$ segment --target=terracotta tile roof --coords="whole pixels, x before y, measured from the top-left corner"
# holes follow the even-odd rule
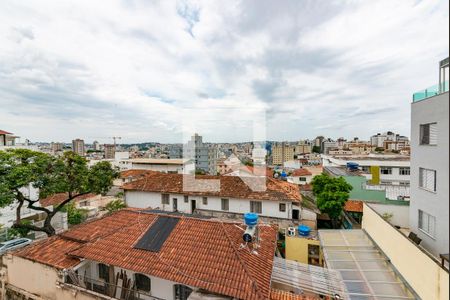
[[[60,234],[64,238],[80,242],[89,242],[108,235],[122,228],[133,225],[140,220],[135,217],[139,215],[139,211],[131,209],[127,209],[119,211],[121,212],[100,219],[96,219],[76,226],[71,229]]]
[[[11,133],[6,131],[0,130],[0,134],[3,135],[8,135],[13,133]]]
[[[21,257],[50,266],[60,269],[69,268],[73,267],[80,263],[80,260],[67,255],[68,252],[81,246],[82,244],[75,241],[68,240],[58,236],[53,236],[53,237],[33,243],[31,246],[26,247],[14,252],[13,255]]]
[[[317,300],[321,299],[319,297],[307,296],[296,294],[295,294],[285,291],[274,289],[272,289],[270,295],[270,300]]]
[[[312,173],[306,169],[302,168],[298,169],[297,169],[292,172],[291,176],[308,176],[312,175]]]
[[[133,178],[143,176],[148,173],[155,172],[157,171],[148,170],[134,169],[130,169],[132,170],[128,170],[120,172],[120,178],[127,178],[131,177]]]
[[[300,185],[300,189],[303,191],[312,191],[312,185],[310,184],[302,184],[304,185]]]
[[[344,209],[345,211],[354,212],[363,212],[363,203],[362,201],[352,200],[347,200],[345,204]]]
[[[92,260],[196,287],[212,292],[240,299],[270,299],[270,285],[277,230],[275,226],[263,225],[259,226],[261,242],[255,255],[247,248],[241,248],[243,228],[241,223],[199,219],[187,217],[169,216],[180,220],[179,221],[159,251],[154,252],[133,248],[140,238],[161,215],[132,210],[123,210],[86,224],[82,224],[60,235],[35,243],[13,254],[59,268],[69,268],[75,266],[83,258]]]
[[[301,196],[297,185],[267,177],[251,177],[255,184],[259,180],[263,185],[265,180],[266,191],[253,191],[240,177],[234,176],[210,176],[206,175],[200,176],[196,176],[196,179],[213,179],[220,180],[220,191],[215,192],[209,191],[200,192],[203,190],[213,189],[213,180],[195,180],[195,186],[190,184],[187,192],[183,188],[183,174],[170,174],[155,172],[147,174],[144,178],[122,185],[123,190],[133,190],[153,192],[170,193],[193,195],[217,196],[222,197],[230,197],[244,199],[267,200],[288,200],[296,202],[301,201]]]
[[[40,199],[39,201],[42,207],[54,206],[58,205],[68,198],[68,194],[66,193],[58,193],[43,199]],[[96,194],[90,193],[89,194],[83,195],[76,198],[73,200],[79,202],[96,196]]]

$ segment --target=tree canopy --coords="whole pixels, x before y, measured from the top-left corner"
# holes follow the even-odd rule
[[[352,189],[352,187],[343,177],[339,177],[335,178],[331,177],[326,174],[320,174],[322,175],[315,176],[312,181],[313,192],[316,197],[316,202],[317,206],[322,213],[327,213],[330,218],[332,222],[334,227],[337,227],[338,221],[341,214],[344,206],[349,197],[349,193]]]
[[[17,203],[16,218],[13,227],[45,232],[48,236],[56,234],[51,224],[51,218],[67,204],[78,197],[89,193],[106,194],[112,186],[113,179],[118,177],[118,171],[112,167],[110,163],[102,161],[89,168],[86,159],[70,151],[64,152],[62,156],[56,157],[44,153],[23,149],[10,149],[0,152],[0,207],[4,207],[12,204]],[[21,222],[20,209],[25,206],[30,209],[45,213],[44,225],[39,227]],[[64,193],[68,196],[60,203],[56,205],[52,209],[44,207],[38,205],[39,200],[58,193]],[[27,193],[25,188],[31,185],[39,191],[39,199],[32,199]]]

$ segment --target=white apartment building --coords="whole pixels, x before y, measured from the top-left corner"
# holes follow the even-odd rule
[[[422,239],[422,245],[435,255],[449,253],[449,103],[448,82],[444,79],[440,84],[440,89],[431,88],[431,93],[425,91],[414,94],[413,101],[411,105],[411,191],[410,214],[410,229]],[[441,62],[441,76],[448,79],[448,58]]]
[[[383,185],[409,185],[410,179],[410,159],[408,156],[390,155],[380,155],[370,154],[368,155],[338,156],[326,155],[322,155],[322,160],[323,166],[341,166],[346,167],[348,162],[353,162],[359,164],[360,169],[363,171],[363,175],[369,180],[373,180],[374,170],[379,170],[377,176],[379,176],[379,183]]]

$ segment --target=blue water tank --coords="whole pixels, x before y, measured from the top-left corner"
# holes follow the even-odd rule
[[[346,165],[348,169],[353,170],[357,170],[359,168],[359,164],[354,162],[347,162],[347,164]]]
[[[283,170],[281,174],[281,177],[287,177],[287,175],[285,171]]]
[[[244,216],[244,221],[247,226],[255,226],[257,224],[258,220],[258,215],[254,213],[245,213]]]
[[[308,236],[310,234],[311,230],[310,226],[304,225],[303,224],[298,226],[298,231],[299,235],[304,236]]]

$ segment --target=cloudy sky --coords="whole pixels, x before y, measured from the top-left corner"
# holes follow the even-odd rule
[[[374,133],[390,130],[409,136],[411,94],[438,82],[438,61],[449,55],[449,2],[408,0],[346,1],[273,1],[250,0],[234,1],[91,1],[34,1],[6,0],[0,2],[0,128],[34,141],[69,141],[77,137],[105,142],[112,136],[122,136],[122,142],[141,142],[145,141],[178,142],[195,130],[203,135],[205,140],[213,142],[251,140],[257,130],[269,140],[295,140],[323,135],[334,138],[358,136],[364,140]]]

